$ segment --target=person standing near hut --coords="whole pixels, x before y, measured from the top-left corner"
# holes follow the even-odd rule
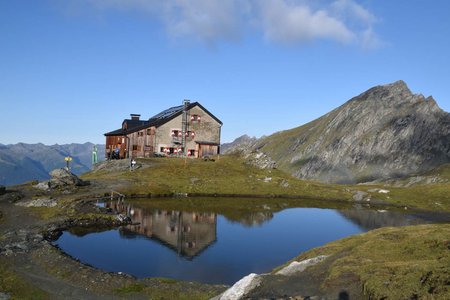
[[[116,159],[120,159],[120,144],[118,144],[115,149],[114,152],[114,158]]]

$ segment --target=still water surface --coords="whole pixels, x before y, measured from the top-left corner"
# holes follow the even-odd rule
[[[137,277],[164,277],[208,283],[232,284],[247,274],[267,272],[291,259],[304,251],[347,236],[384,226],[398,226],[425,222],[420,218],[400,212],[380,211],[357,208],[339,210],[333,209],[295,207],[274,211],[269,207],[265,211],[247,214],[238,219],[212,212],[178,211],[152,207],[148,208],[141,202],[111,202],[104,205],[116,211],[128,214],[136,225],[131,225],[101,232],[65,231],[55,243],[65,252],[82,262],[107,271],[128,273]]]

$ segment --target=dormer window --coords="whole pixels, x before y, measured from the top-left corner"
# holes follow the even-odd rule
[[[191,116],[191,122],[200,122],[201,120],[201,119],[200,115],[195,114]]]

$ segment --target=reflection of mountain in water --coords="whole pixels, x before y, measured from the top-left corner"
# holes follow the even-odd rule
[[[340,210],[338,211],[341,215],[350,220],[356,224],[367,230],[370,230],[382,227],[395,226],[403,226],[424,223],[424,221],[413,217],[409,215],[394,211],[378,211],[362,209],[354,209],[350,210]]]
[[[271,212],[256,212],[252,213],[246,213],[237,217],[232,217],[228,215],[225,215],[227,219],[234,222],[238,222],[245,226],[251,227],[254,226],[259,226],[266,222],[271,220],[273,217],[273,213]]]
[[[122,202],[114,202],[106,203],[104,207],[111,208],[119,213],[126,214],[131,218],[133,225],[129,225],[121,229],[121,235],[127,237],[131,237],[137,234],[144,235],[150,238],[158,241],[176,251],[180,255],[184,256],[190,259],[196,256],[210,245],[216,241],[216,234],[217,216],[213,213],[206,213],[186,212],[163,210],[153,210],[134,207],[130,204]]]

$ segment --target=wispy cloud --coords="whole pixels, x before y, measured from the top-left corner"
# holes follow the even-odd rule
[[[72,0],[72,2],[87,4],[101,11],[116,10],[132,10],[141,12],[160,21],[171,39],[194,38],[213,46],[219,40],[234,41],[240,39],[249,31],[259,32],[267,41],[288,44],[298,44],[319,39],[331,40],[347,44],[357,44],[363,48],[373,48],[381,45],[381,41],[377,38],[374,28],[377,18],[366,8],[359,4],[354,0],[326,0],[322,1],[312,0]]]
[[[268,40],[286,43],[294,43],[317,39],[330,39],[345,43],[352,41],[356,35],[340,20],[330,15],[326,10],[322,9],[314,11],[305,3],[298,4],[292,1],[280,0],[271,0],[269,1],[261,1],[258,5],[260,8],[260,18],[264,35]]]
[[[352,0],[336,0],[331,6],[337,16],[341,19],[352,25],[353,31],[356,34],[357,38],[356,40],[362,48],[367,49],[371,49],[380,47],[385,44],[377,35],[374,29],[375,24],[378,22],[378,18],[374,15],[367,9],[361,5]]]

